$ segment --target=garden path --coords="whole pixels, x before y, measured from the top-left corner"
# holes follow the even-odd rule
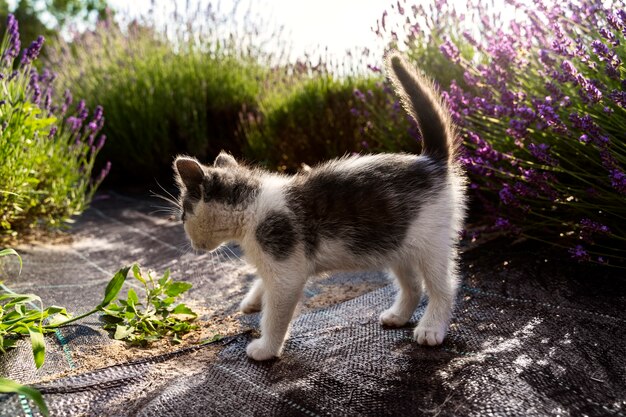
[[[6,283],[16,290],[37,292],[47,304],[65,305],[74,313],[84,312],[100,302],[105,284],[118,268],[133,261],[158,272],[171,268],[173,277],[194,283],[185,300],[205,313],[203,318],[231,337],[203,347],[160,347],[154,351],[120,349],[100,327],[97,318],[89,318],[49,338],[46,364],[35,372],[26,343],[2,358],[0,374],[39,386],[54,415],[131,415],[152,416],[265,415],[625,415],[626,403],[626,288],[624,275],[609,269],[582,266],[561,258],[559,254],[528,242],[511,245],[501,239],[463,252],[463,281],[450,333],[442,347],[423,348],[410,341],[411,329],[383,329],[377,322],[378,313],[391,302],[394,291],[382,273],[345,274],[315,279],[306,288],[303,306],[281,360],[259,364],[245,358],[245,345],[253,335],[247,329],[258,329],[258,315],[240,317],[235,308],[254,278],[254,271],[239,259],[236,246],[214,258],[185,251],[185,237],[179,223],[152,213],[159,202],[141,197],[103,192],[71,229],[72,242],[20,247],[25,264],[22,276]],[[0,415],[37,413],[32,404],[12,396],[0,396]],[[423,312],[423,304],[412,319],[416,321]],[[224,316],[232,318],[231,326],[224,326]]]

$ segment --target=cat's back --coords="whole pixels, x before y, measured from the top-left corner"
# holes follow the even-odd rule
[[[446,166],[425,156],[399,153],[397,154],[384,154],[358,155],[331,160],[295,177],[288,188],[288,193],[292,198],[312,198],[325,196],[330,198],[355,197],[367,198],[367,194],[373,193],[377,195],[384,193],[405,193],[410,195],[428,190],[440,179],[445,176]]]
[[[408,227],[418,215],[421,208],[435,194],[446,186],[446,166],[432,161],[428,157],[405,154],[379,154],[375,155],[355,156],[330,161],[294,177],[285,190],[286,203],[305,239],[307,252],[314,253],[325,239],[339,239],[355,254],[361,253],[384,252],[396,248],[404,240]]]

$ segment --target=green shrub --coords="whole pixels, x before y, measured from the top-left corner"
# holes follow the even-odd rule
[[[236,48],[208,40],[186,39],[170,40],[150,26],[130,25],[124,32],[111,21],[99,22],[95,31],[60,47],[51,59],[54,64],[62,68],[60,75],[61,82],[74,93],[89,98],[89,103],[101,103],[107,110],[107,123],[104,130],[110,140],[99,161],[110,159],[115,167],[111,174],[112,180],[145,182],[158,178],[171,178],[172,157],[179,153],[189,153],[201,159],[209,159],[223,149],[237,153],[241,147],[236,131],[242,107],[254,108],[263,71],[260,66],[250,59],[236,54]]]
[[[20,48],[18,24],[13,16],[9,15],[7,29],[0,48],[0,84],[3,94],[0,100],[0,191],[0,239],[16,235],[21,231],[39,225],[56,226],[85,209],[97,187],[107,173],[109,164],[95,181],[90,178],[95,158],[104,143],[104,137],[96,137],[104,121],[101,107],[96,108],[92,120],[88,120],[88,111],[83,101],[79,102],[71,116],[66,113],[72,97],[66,93],[65,103],[60,106],[54,105],[52,82],[55,76],[46,70],[39,75],[32,65],[44,43],[42,36],[26,50],[18,65],[16,61]]]
[[[370,152],[401,149],[415,151],[416,145],[405,130],[404,135],[397,135],[393,132],[381,132],[388,125],[381,123],[363,123],[363,118],[369,115],[368,106],[390,107],[388,96],[383,93],[383,85],[378,77],[359,77],[339,79],[327,73],[319,73],[294,83],[284,85],[260,100],[260,113],[249,112],[242,120],[248,147],[246,153],[253,159],[280,170],[295,171],[304,163],[311,165],[332,158],[356,152]],[[402,115],[408,129],[409,124]],[[364,100],[366,94],[370,99]]]

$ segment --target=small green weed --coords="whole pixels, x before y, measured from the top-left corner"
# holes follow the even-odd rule
[[[105,294],[102,302],[92,310],[82,315],[72,318],[63,307],[51,306],[44,309],[41,298],[34,294],[19,294],[12,291],[0,281],[0,353],[6,353],[7,349],[13,348],[20,338],[26,336],[30,337],[35,364],[38,369],[43,365],[45,358],[45,349],[44,334],[51,333],[59,327],[81,319],[104,309],[108,304],[116,298],[126,278],[129,268],[119,270],[106,287]],[[0,251],[0,257],[12,255],[17,256],[21,269],[22,263],[21,257],[12,249],[5,249]]]
[[[104,312],[105,328],[114,330],[114,337],[119,340],[126,340],[132,344],[144,346],[163,337],[170,336],[173,343],[180,343],[179,336],[198,327],[190,323],[198,315],[184,304],[177,302],[181,295],[191,288],[192,284],[184,282],[176,282],[171,279],[168,269],[160,279],[155,280],[150,272],[143,275],[138,265],[120,269],[107,285],[102,302],[90,311],[74,318],[63,307],[53,306],[44,309],[41,298],[33,294],[18,294],[7,288],[0,280],[0,354],[4,354],[9,349],[14,347],[19,339],[26,336],[30,337],[35,365],[38,369],[43,365],[45,358],[45,334],[54,332],[56,329],[98,312]],[[48,416],[48,411],[41,395],[37,390],[5,378],[0,378],[0,393],[15,393],[23,395],[34,401],[44,415]],[[143,285],[145,302],[140,302],[139,297],[133,289],[129,289],[127,298],[115,301],[131,269],[135,279]],[[14,249],[2,249],[0,253],[0,258],[8,256],[16,256],[19,262],[21,273],[22,259]],[[216,336],[205,343],[217,340],[222,336]]]
[[[127,341],[134,345],[144,346],[169,335],[173,343],[181,343],[179,336],[198,327],[189,323],[196,318],[197,314],[184,304],[175,302],[180,296],[191,288],[192,284],[185,282],[176,282],[171,279],[168,269],[160,279],[155,280],[150,271],[144,275],[137,264],[132,267],[133,277],[143,285],[145,299],[141,300],[135,291],[131,288],[126,299],[111,304],[103,310],[105,314],[104,319],[106,323],[104,328],[113,330],[115,339]]]

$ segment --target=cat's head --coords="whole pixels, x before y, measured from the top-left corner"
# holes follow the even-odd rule
[[[229,154],[222,151],[215,160],[213,166],[204,166],[195,158],[184,156],[177,157],[174,163],[175,176],[180,190],[179,205],[184,229],[194,249],[213,250],[223,243],[228,241],[237,239],[242,234],[242,218],[245,210],[254,199],[258,190],[259,182],[253,171],[241,165]]]

